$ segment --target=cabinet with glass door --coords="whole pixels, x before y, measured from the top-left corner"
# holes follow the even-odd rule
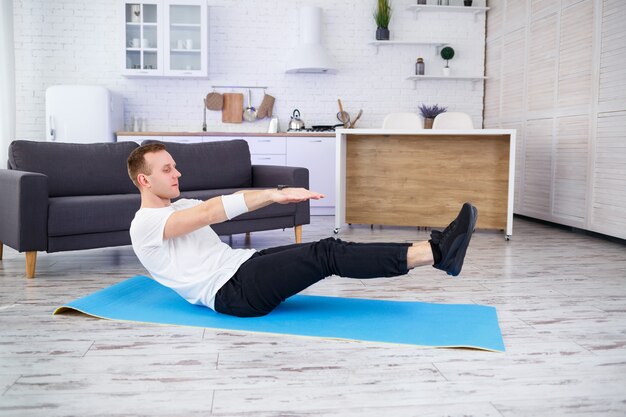
[[[125,43],[124,54],[124,69],[123,73],[126,75],[136,75],[153,76],[162,74],[160,44],[160,27],[161,23],[160,14],[160,5],[156,2],[130,3],[124,2],[124,39]]]
[[[208,62],[207,55],[208,51],[207,20],[206,2],[189,0],[169,0],[165,7],[165,20],[168,26],[165,32],[165,69],[166,75],[177,76],[208,76]]]
[[[206,0],[148,0],[140,3],[123,0],[125,21],[124,22],[124,61],[123,74],[129,76],[208,77],[208,21]]]

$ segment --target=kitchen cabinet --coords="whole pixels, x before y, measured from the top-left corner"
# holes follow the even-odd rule
[[[261,165],[269,165],[286,166],[286,159],[285,155],[286,151],[286,138],[282,137],[264,137],[244,136],[240,137],[234,136],[208,136],[204,137],[204,141],[216,141],[233,140],[237,139],[244,140],[248,143],[250,151],[252,164]]]
[[[336,173],[335,164],[335,137],[299,137],[287,139],[287,166],[293,166],[304,167],[309,170],[309,179],[310,189],[324,194],[326,198],[319,200],[311,200],[311,213],[321,215],[326,214],[330,215],[334,214],[335,198],[335,177]]]
[[[157,77],[208,77],[208,17],[206,0],[147,0],[139,2],[132,2],[122,0],[124,11],[123,34],[124,43],[123,51],[122,74],[126,76]]]

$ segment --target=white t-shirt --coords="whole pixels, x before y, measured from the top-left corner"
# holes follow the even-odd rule
[[[142,264],[156,281],[172,289],[192,304],[200,304],[214,309],[215,294],[235,273],[241,265],[255,253],[255,249],[233,249],[222,241],[209,225],[182,236],[164,240],[163,235],[165,225],[170,215],[176,211],[193,207],[203,201],[192,199],[180,199],[167,207],[159,208],[142,208],[136,212],[130,228],[130,233],[133,249]]]

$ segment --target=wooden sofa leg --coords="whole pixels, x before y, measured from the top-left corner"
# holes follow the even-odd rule
[[[4,243],[0,242],[0,260],[4,259],[3,258],[3,244]]]
[[[36,261],[37,251],[29,251],[27,252],[26,253],[26,277],[29,278],[34,278],[35,274],[36,265]]]
[[[295,229],[295,239],[296,243],[302,243],[302,225],[297,225],[299,226],[295,226],[294,231]]]

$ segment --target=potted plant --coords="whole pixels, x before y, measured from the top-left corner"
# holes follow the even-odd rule
[[[435,118],[437,115],[446,111],[448,107],[440,107],[436,104],[431,106],[423,104],[418,106],[418,107],[421,114],[424,119],[424,129],[431,129]]]
[[[446,65],[443,69],[443,75],[445,76],[450,76],[449,60],[453,58],[455,54],[455,52],[453,48],[448,46],[444,47],[441,51],[441,57],[446,60]]]
[[[389,29],[388,29],[391,16],[392,9],[390,4],[390,0],[377,0],[377,7],[374,13],[374,19],[377,25],[376,40],[389,40]]]

